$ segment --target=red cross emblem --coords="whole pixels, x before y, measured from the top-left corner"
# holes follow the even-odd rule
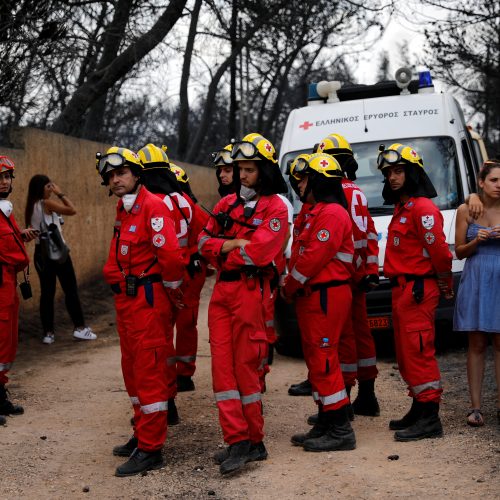
[[[317,237],[319,241],[324,242],[328,240],[330,235],[329,231],[325,229],[321,229],[317,234]]]
[[[306,120],[303,124],[299,125],[299,128],[303,128],[305,132],[306,131],[309,130],[307,129],[313,126],[313,123],[310,122]]]
[[[320,161],[320,165],[323,167],[327,167],[329,164],[330,163],[326,160],[324,159]]]
[[[415,150],[411,149],[410,152],[411,156],[415,158],[417,157],[417,154]]]
[[[322,150],[325,148],[325,143],[323,142],[321,142],[319,146],[319,149]]]
[[[270,227],[272,231],[277,232],[279,231],[281,227],[281,223],[279,219],[277,218],[272,218],[270,222]]]
[[[272,146],[268,143],[266,143],[265,146],[264,146],[267,151],[271,152],[272,150]]]

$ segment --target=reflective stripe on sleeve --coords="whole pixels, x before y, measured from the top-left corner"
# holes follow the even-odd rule
[[[203,245],[211,238],[208,236],[202,236],[204,237],[200,238],[198,245],[198,251],[201,253]]]
[[[240,253],[246,265],[256,266],[255,265],[255,264],[245,251],[244,247],[240,247]]]
[[[423,248],[423,252],[422,253],[424,257],[430,258],[430,256],[426,248]]]
[[[157,402],[150,404],[141,406],[141,412],[144,414],[149,414],[158,412],[163,411],[167,411],[168,405],[168,401],[160,401],[162,402]]]
[[[167,366],[173,366],[175,365],[177,361],[177,357],[175,356],[171,356],[167,358]]]
[[[265,321],[265,326],[269,328],[274,327],[274,320],[273,319]]]
[[[435,381],[431,381],[426,383],[411,387],[411,392],[412,390],[413,394],[417,395],[426,390],[430,389],[437,390],[442,389],[442,385],[441,380],[437,380]]]
[[[215,392],[215,396],[216,402],[217,402],[236,399],[234,400],[240,400],[240,393],[236,390],[227,390],[229,391],[224,391],[216,393]]]
[[[357,363],[351,364],[349,364],[341,363],[340,366],[342,372],[357,372],[357,367],[358,367]]]
[[[334,404],[344,399],[348,398],[347,393],[345,389],[342,389],[342,390],[336,393],[326,396],[319,396],[319,400],[321,401],[323,405],[327,405]]]
[[[378,256],[368,256],[366,260],[366,263],[369,264],[377,264],[378,266],[379,261]]]
[[[378,240],[378,235],[375,233],[368,233],[367,235],[367,239],[370,240]]]
[[[10,362],[6,363],[0,363],[0,371],[3,371],[10,370],[12,366],[12,363]]]
[[[350,263],[354,262],[353,261],[353,254],[350,254],[342,252],[336,252],[338,253],[334,256],[339,260],[343,262]]]
[[[358,255],[357,259],[356,260],[356,267],[357,269],[362,265],[363,261],[361,257],[361,256]]]
[[[187,247],[188,243],[188,239],[186,238],[180,238],[178,240],[179,244],[179,248],[180,247],[182,248]]]
[[[358,249],[367,247],[367,239],[360,239],[362,240],[357,240],[353,242],[355,250],[356,249]]]
[[[177,355],[176,360],[180,362],[188,363],[196,361],[196,356],[190,355],[192,356],[178,356]]]
[[[368,358],[360,359],[358,360],[357,365],[359,367],[367,367],[376,366],[376,357],[370,357],[372,358]]]
[[[173,281],[163,281],[163,285],[165,288],[176,289],[180,287],[182,285],[183,281],[182,278],[181,280]]]
[[[242,405],[245,405],[257,402],[261,400],[261,394],[259,391],[258,393],[254,393],[246,396],[242,396],[241,399]]]
[[[297,270],[295,266],[291,271],[290,273],[292,277],[298,281],[299,283],[303,284],[310,278],[308,277],[303,275],[298,271]]]
[[[139,405],[140,403],[139,398],[135,396],[131,396],[130,399],[132,405]]]

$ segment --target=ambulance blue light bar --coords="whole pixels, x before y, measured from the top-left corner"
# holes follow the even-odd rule
[[[425,70],[427,71],[423,71],[419,72],[419,83],[418,87],[420,91],[420,89],[428,88],[432,88],[433,86],[432,78],[430,72],[431,71]]]
[[[310,83],[308,87],[308,102],[315,101],[323,101],[325,100],[321,97],[320,97],[317,91],[317,83]]]

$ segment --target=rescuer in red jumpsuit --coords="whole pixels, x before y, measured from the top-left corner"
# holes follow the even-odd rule
[[[434,187],[424,171],[422,159],[410,145],[394,144],[386,149],[381,145],[377,163],[385,178],[382,194],[386,203],[395,203],[395,209],[388,231],[388,239],[385,253],[384,274],[392,282],[392,313],[397,360],[401,375],[407,384],[413,403],[409,412],[401,420],[391,420],[389,427],[396,431],[395,440],[408,441],[442,436],[442,427],[438,412],[442,389],[441,379],[434,346],[435,331],[434,318],[440,291],[449,299],[453,296],[451,271],[452,259],[443,231],[443,217],[438,208],[430,199],[437,196]]]
[[[212,366],[213,386],[224,438],[230,447],[214,455],[223,474],[238,470],[251,460],[263,460],[268,456],[263,441],[264,436],[259,367],[268,352],[263,302],[270,296],[270,281],[274,273],[272,266],[274,259],[281,255],[287,229],[287,209],[276,193],[285,192],[287,188],[279,169],[272,144],[259,134],[249,134],[233,145],[232,156],[235,166],[234,184],[237,193],[225,197],[214,207],[214,214],[199,238],[199,252],[219,271],[209,307],[209,326]]]
[[[358,395],[352,405],[353,412],[358,415],[377,416],[381,413],[374,389],[374,385],[378,372],[376,365],[376,352],[374,340],[368,322],[366,300],[366,292],[376,287],[379,281],[378,272],[378,237],[373,220],[368,210],[367,200],[363,192],[354,182],[358,166],[349,143],[344,137],[338,134],[331,134],[321,141],[317,151],[333,155],[340,165],[346,177],[342,178],[342,186],[348,205],[347,209],[352,221],[354,248],[354,274],[352,282],[352,316],[341,336],[339,348],[339,357],[348,395],[358,379],[359,385]]]
[[[166,438],[168,402],[175,387],[175,381],[169,380],[170,372],[167,367],[175,362],[175,351],[173,347],[172,313],[175,303],[180,303],[180,290],[184,268],[173,222],[164,203],[142,186],[140,178],[143,168],[138,156],[126,148],[111,147],[104,156],[98,153],[97,170],[112,193],[120,198],[108,259],[104,267],[104,275],[114,294],[117,322],[122,358],[122,370],[126,388],[134,409],[134,435],[125,445],[114,447],[113,454],[120,456],[129,456],[129,460],[115,470],[117,476],[126,476],[161,467],[163,463],[161,449]]]
[[[310,207],[306,217],[307,221],[294,239],[289,273],[281,294],[286,301],[296,297],[295,305],[302,338],[303,349],[315,400],[319,410],[318,420],[309,432],[292,436],[292,444],[303,446],[306,451],[318,451],[350,450],[356,447],[355,436],[349,421],[347,410],[349,400],[342,376],[338,355],[339,338],[351,313],[351,302],[352,298],[350,282],[353,272],[353,256],[352,225],[348,214],[345,209],[347,205],[341,185],[343,174],[339,164],[332,156],[322,153],[317,153],[307,156],[302,155],[292,166],[291,175],[299,179],[298,186],[302,201],[308,203]]]
[[[31,229],[20,230],[14,217],[12,204],[7,199],[12,190],[15,166],[13,161],[9,157],[1,155],[0,160],[0,302],[2,306],[0,322],[0,425],[6,424],[6,415],[18,415],[24,413],[23,407],[9,401],[6,386],[8,379],[8,373],[15,359],[18,342],[18,317],[19,301],[16,290],[17,282],[16,274],[28,266],[29,260],[23,241],[32,241],[36,236],[36,232]]]

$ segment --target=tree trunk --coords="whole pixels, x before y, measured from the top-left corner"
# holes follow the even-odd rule
[[[84,114],[95,101],[105,94],[114,84],[128,73],[134,66],[138,62],[161,42],[170,31],[182,14],[187,0],[171,0],[164,12],[151,29],[125,50],[104,68],[98,69],[89,75],[85,83],[77,89],[63,111],[51,127],[52,131],[70,135],[79,129],[79,124]]]
[[[237,132],[236,127],[237,97],[236,99],[237,71],[237,58],[234,58],[230,65],[230,100],[228,132],[230,138],[235,137]],[[238,5],[237,0],[233,0],[232,5],[232,13],[230,31],[231,51],[234,51],[237,41]]]

